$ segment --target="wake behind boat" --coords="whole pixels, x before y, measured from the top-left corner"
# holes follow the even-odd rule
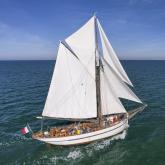
[[[46,119],[60,119],[73,121],[73,123],[57,127],[52,127],[48,130],[43,130],[41,126],[41,131],[32,134],[33,138],[50,144],[59,145],[73,145],[82,144],[110,137],[120,133],[128,128],[128,120],[131,114],[133,116],[139,111],[133,111],[130,115],[126,110],[119,98],[130,100],[142,104],[142,102],[128,86],[129,85],[133,87],[133,85],[128,77],[121,64],[104,31],[98,19],[94,15],[88,22],[77,31],[63,41],[60,41],[56,63],[49,90],[44,109],[41,118],[41,122]],[[141,109],[146,108],[143,105]]]

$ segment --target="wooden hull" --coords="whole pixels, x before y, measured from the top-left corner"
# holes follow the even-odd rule
[[[104,139],[110,137],[111,137],[118,134],[122,132],[126,129],[128,128],[128,119],[125,119],[121,121],[113,126],[103,129],[93,132],[83,134],[79,135],[68,136],[66,137],[48,138],[34,138],[37,140],[50,144],[63,146],[74,145],[84,144],[92,142],[98,140]]]

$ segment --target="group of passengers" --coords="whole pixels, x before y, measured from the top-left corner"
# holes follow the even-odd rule
[[[67,136],[78,135],[87,133],[99,130],[102,128],[97,124],[91,123],[74,123],[76,124],[72,124],[66,127],[58,128],[54,127],[49,129],[51,130],[44,132],[43,136],[46,137],[63,137]],[[105,128],[109,127],[117,123],[124,118],[124,115],[112,115],[110,116],[105,118],[103,124],[104,122],[103,127]]]
[[[104,126],[107,127],[111,126],[117,123],[123,119],[124,117],[124,115],[122,114],[120,115],[112,115],[108,117],[104,120]]]
[[[49,135],[52,137],[61,137],[65,136],[78,135],[86,133],[93,131],[94,131],[94,127],[93,129],[91,123],[83,123],[81,124],[73,124],[67,127],[61,128],[51,128],[50,131]]]

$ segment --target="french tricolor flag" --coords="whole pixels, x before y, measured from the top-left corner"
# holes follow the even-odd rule
[[[30,127],[27,123],[26,127],[25,127],[21,129],[21,133],[24,135],[30,132],[32,132]]]

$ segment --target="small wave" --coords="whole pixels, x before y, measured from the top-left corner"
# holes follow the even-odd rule
[[[33,138],[28,138],[20,134],[16,133],[7,133],[4,135],[10,137],[10,140],[8,141],[5,140],[0,142],[0,146],[1,146],[4,147],[2,146],[8,147],[15,144],[22,143],[26,141],[31,141],[32,139]]]
[[[74,150],[76,151],[72,151],[68,154],[67,158],[69,158],[70,160],[70,158],[75,160],[76,159],[84,157],[83,156],[82,152],[79,150]]]
[[[82,146],[79,146],[75,148],[71,151],[68,152],[70,153],[66,153],[64,154],[63,152],[63,155],[55,155],[49,158],[49,161],[55,164],[57,164],[62,161],[67,162],[81,160],[85,157],[87,156],[88,157],[92,157],[92,155],[96,152],[104,149],[108,146],[110,146],[111,142],[115,140],[123,139],[125,138],[127,133],[126,134],[126,130],[122,132],[122,133],[112,137],[113,138],[106,139],[108,140],[103,140],[99,142],[92,143],[86,146],[83,146],[83,149]]]
[[[0,146],[4,146],[7,147],[11,145],[11,144],[15,142],[9,142],[11,143],[7,142],[0,142]]]
[[[118,139],[124,140],[127,134],[127,130],[124,130],[122,133],[115,136],[110,139],[113,140],[120,140]]]
[[[120,134],[116,135],[106,140],[104,140],[95,144],[94,148],[95,150],[99,150],[103,149],[108,146],[110,146],[111,142],[115,140],[120,140],[121,138],[121,140],[125,139],[126,135],[127,135],[127,131],[125,130]]]
[[[106,139],[108,140],[104,140],[103,142],[98,143],[94,146],[94,150],[100,150],[105,148],[105,147],[110,145],[111,141],[110,139]]]
[[[43,153],[40,157],[41,158],[33,160],[34,165],[35,164],[37,160],[38,162],[36,163],[45,164],[59,164],[63,162],[65,164],[69,162],[78,161],[84,157],[84,155],[81,150],[80,148],[73,149],[71,152],[69,148],[68,152],[66,147],[65,150],[59,151],[57,153],[55,149],[55,152],[51,151],[51,152],[48,151],[47,153]],[[60,149],[59,147],[58,150]]]

